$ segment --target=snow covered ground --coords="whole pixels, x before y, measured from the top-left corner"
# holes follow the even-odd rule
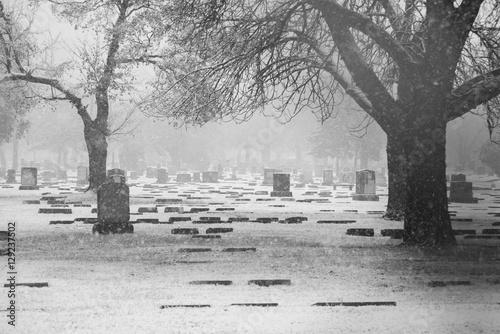
[[[220,217],[222,221],[237,217],[249,218],[250,222],[211,224],[194,224],[190,221],[167,224],[135,224],[135,233],[123,235],[91,235],[92,225],[80,221],[66,225],[49,225],[50,221],[95,217],[96,196],[75,191],[75,183],[45,185],[39,190],[20,191],[16,185],[12,188],[0,188],[0,230],[6,231],[8,222],[16,222],[16,283],[48,282],[48,287],[16,286],[16,333],[500,333],[500,240],[473,240],[458,236],[459,246],[452,250],[427,251],[397,246],[401,241],[380,236],[381,229],[402,228],[402,223],[383,220],[380,214],[368,211],[384,211],[387,199],[385,187],[377,189],[382,199],[378,202],[355,202],[348,197],[353,193],[348,189],[319,186],[292,189],[295,201],[285,201],[265,195],[255,195],[257,191],[271,191],[272,187],[263,186],[248,174],[235,181],[226,180],[216,184],[155,184],[153,179],[141,179],[131,186],[131,213],[137,213],[140,207],[154,207],[156,198],[182,199],[181,203],[167,204],[188,211],[192,208],[210,208],[206,213],[165,213],[162,205],[157,213],[133,214],[130,219],[157,218],[164,223],[171,217]],[[455,218],[469,218],[473,221],[454,221],[455,229],[474,229],[479,234],[500,219],[491,214],[500,210],[500,191],[478,190],[473,194],[480,199],[478,204],[451,204],[449,209],[457,212]],[[75,207],[70,203],[72,214],[39,214],[38,209],[50,207],[45,200],[38,204],[23,204],[23,200],[38,200],[46,193],[64,196],[66,202],[82,202],[93,207]],[[179,227],[198,228],[202,236],[209,227],[232,227],[234,232],[221,234],[221,239],[195,239],[188,235],[172,235],[171,230]],[[15,332],[8,322],[8,288],[2,288],[0,333]],[[321,302],[395,302],[397,306],[311,306]],[[256,223],[255,218],[271,217],[282,219],[298,216],[308,217],[302,224]],[[251,285],[247,281],[256,279],[290,279],[292,284],[266,287]],[[375,237],[365,237],[345,235],[348,228],[374,228]],[[198,280],[231,280],[232,285],[197,285],[189,283]],[[468,176],[477,186],[491,185],[492,179]],[[233,306],[237,303],[278,303],[275,307]],[[7,256],[0,256],[4,285],[8,276]],[[348,224],[317,224],[318,220],[356,220]],[[247,247],[257,249],[243,252],[225,252],[229,248]],[[186,248],[211,248],[206,252],[182,252]],[[456,282],[447,286],[429,286],[432,281]],[[211,307],[167,307],[174,305],[207,305]],[[333,191],[330,197],[319,197],[320,191]],[[234,208],[234,211],[217,211],[216,208]],[[7,241],[3,240],[0,248],[5,249]],[[459,285],[463,281],[469,281],[471,285]],[[315,200],[311,202],[296,202],[305,199]]]

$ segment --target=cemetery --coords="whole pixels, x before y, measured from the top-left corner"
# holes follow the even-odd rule
[[[6,175],[0,186],[1,218],[16,225],[17,299],[22,316],[31,320],[21,322],[44,333],[124,331],[153,332],[160,328],[170,332],[225,333],[365,332],[410,333],[463,332],[463,328],[480,329],[493,333],[499,326],[500,294],[499,290],[500,230],[498,225],[500,189],[490,188],[492,176],[466,175],[472,186],[454,195],[459,198],[474,198],[478,201],[450,201],[450,211],[458,244],[456,248],[430,251],[414,248],[401,248],[403,222],[382,219],[387,201],[387,187],[376,186],[375,171],[358,170],[355,184],[340,182],[328,171],[304,185],[303,173],[289,174],[267,168],[258,173],[234,173],[231,168],[202,173],[202,180],[195,182],[191,172],[157,175],[108,169],[108,180],[96,194],[85,192],[82,168],[68,172],[65,179],[38,182],[36,168],[31,168],[29,184],[38,186],[20,192],[19,186],[6,182],[13,174]],[[453,188],[453,182],[463,182],[463,176],[451,173],[450,190],[460,191],[464,188]],[[6,255],[6,237],[1,236],[2,254]],[[23,180],[23,172],[15,178]]]

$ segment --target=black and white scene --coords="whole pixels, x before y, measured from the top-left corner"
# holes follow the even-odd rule
[[[500,333],[500,3],[496,0],[0,0],[0,333],[44,334],[91,333],[301,334],[344,333],[443,334]]]

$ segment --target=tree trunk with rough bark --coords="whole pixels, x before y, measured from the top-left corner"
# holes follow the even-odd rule
[[[392,220],[403,220],[404,218],[406,191],[406,180],[405,157],[404,148],[401,144],[401,138],[397,135],[389,133],[387,136],[387,145],[386,150],[387,154],[388,174],[388,202],[386,212],[383,217]]]
[[[85,124],[84,129],[84,135],[89,157],[89,185],[88,189],[91,190],[96,191],[98,187],[106,181],[106,171],[107,149],[108,146],[106,134],[95,127],[93,122],[89,124]]]

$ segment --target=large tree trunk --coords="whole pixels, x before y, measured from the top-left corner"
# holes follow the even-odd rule
[[[451,224],[448,208],[447,188],[446,183],[445,143],[446,123],[439,124],[439,119],[434,119],[431,123],[423,123],[412,133],[407,134],[405,141],[405,148],[408,165],[406,202],[404,216],[404,235],[403,240],[405,244],[429,246],[439,246],[452,245],[456,243]]]
[[[406,168],[404,148],[401,141],[403,134],[393,134],[389,133],[387,136],[387,145],[386,150],[387,154],[388,174],[388,202],[386,212],[383,217],[387,219],[396,220],[403,220],[404,218],[405,203],[406,197]]]
[[[93,122],[89,123],[84,122],[84,136],[87,147],[89,160],[89,185],[88,189],[91,190],[96,191],[100,185],[106,181],[106,171],[107,149],[108,146],[106,133],[105,133],[95,126]]]

